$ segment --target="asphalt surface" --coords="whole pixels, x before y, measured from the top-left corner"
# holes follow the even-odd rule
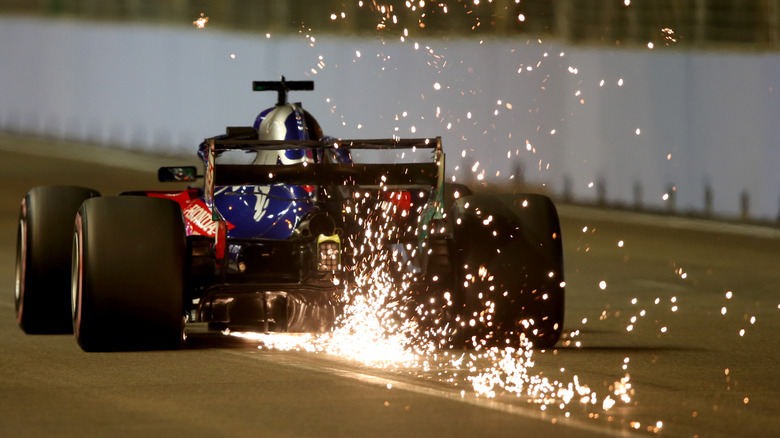
[[[496,398],[476,397],[465,385],[443,382],[440,374],[453,371],[426,367],[393,369],[372,367],[325,354],[258,350],[255,342],[202,332],[202,327],[192,326],[184,349],[167,352],[83,353],[71,336],[27,336],[16,326],[13,303],[14,260],[19,200],[32,185],[69,184],[89,186],[108,194],[130,189],[156,188],[155,168],[183,160],[0,135],[3,166],[0,175],[0,437],[98,436],[127,437],[151,436],[224,437],[251,436],[606,436],[642,435],[719,437],[780,435],[780,379],[776,379],[780,328],[780,234],[779,230],[561,206],[567,277],[566,336],[557,349],[535,354],[532,374],[587,385],[600,396],[596,405],[574,402],[541,410],[539,405],[498,391]],[[630,401],[604,410],[601,402],[614,382],[630,375]]]

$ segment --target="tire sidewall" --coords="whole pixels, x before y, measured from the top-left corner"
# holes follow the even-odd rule
[[[84,242],[83,223],[83,218],[84,210],[82,206],[75,219],[73,241],[73,254],[71,278],[71,305],[74,335],[81,345],[81,336],[82,316],[84,312],[82,295],[83,291]]]
[[[16,264],[14,298],[18,324],[26,333],[45,334],[71,333],[72,329],[70,281],[71,268],[73,220],[81,204],[87,199],[101,195],[97,192],[88,188],[69,186],[39,186],[30,190],[21,202],[17,235]]]
[[[28,248],[29,244],[27,234],[27,197],[22,200],[20,211],[17,233],[17,245],[15,275],[15,286],[14,297],[17,322],[21,327],[24,327],[24,303],[25,293],[26,275],[28,263]]]

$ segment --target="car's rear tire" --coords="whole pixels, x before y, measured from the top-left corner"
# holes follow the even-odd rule
[[[71,253],[73,222],[80,205],[87,199],[101,195],[92,189],[69,186],[42,186],[31,189],[22,201],[18,225],[15,280],[15,305],[18,324],[28,334],[47,334],[72,333],[70,292]]]
[[[73,329],[79,345],[86,351],[108,351],[174,349],[180,346],[183,338],[184,320],[183,294],[186,239],[180,207],[173,201],[165,199],[129,196],[90,199],[83,203],[77,214],[73,239],[72,298]]]
[[[467,345],[522,347],[521,335],[530,340],[535,348],[549,348],[555,345],[562,333],[564,312],[564,276],[560,226],[556,210],[551,200],[543,195],[525,194],[518,197],[519,205],[513,210],[494,197],[479,194],[462,197],[454,202],[451,212],[455,251],[454,257],[462,303],[460,317],[466,333]]]

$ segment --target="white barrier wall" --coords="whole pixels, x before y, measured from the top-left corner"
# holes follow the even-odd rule
[[[705,188],[711,191],[713,213],[732,216],[740,214],[742,192],[749,194],[749,212],[754,218],[776,219],[780,198],[780,55],[772,53],[688,52],[663,48],[636,50],[572,47],[549,41],[454,39],[450,40],[406,41],[312,35],[286,36],[224,33],[209,29],[159,27],[137,24],[110,24],[0,16],[0,129],[180,154],[192,153],[202,138],[222,133],[225,126],[250,125],[258,112],[274,103],[276,94],[251,93],[251,81],[275,79],[284,74],[290,80],[314,79],[315,91],[290,94],[316,116],[327,134],[340,137],[443,136],[450,171],[463,180],[473,167],[489,181],[507,181],[519,162],[526,180],[547,184],[553,192],[586,201],[603,200],[661,208],[668,204],[663,194],[672,193],[677,210],[705,210]]]

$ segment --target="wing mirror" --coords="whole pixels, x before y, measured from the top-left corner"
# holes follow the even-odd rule
[[[182,167],[161,167],[158,171],[158,180],[161,182],[184,182],[193,181],[202,176],[197,174],[197,170],[195,166],[184,166]]]

